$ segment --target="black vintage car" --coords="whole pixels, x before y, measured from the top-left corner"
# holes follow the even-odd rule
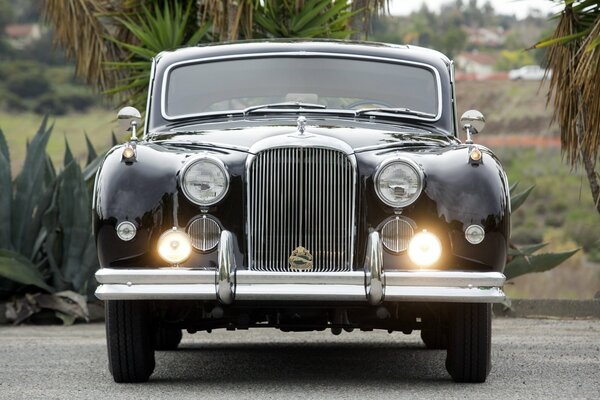
[[[110,370],[116,382],[145,382],[154,371],[154,350],[176,349],[186,328],[188,332],[269,327],[288,332],[330,329],[333,334],[355,330],[420,331],[426,348],[447,349],[446,368],[456,382],[483,382],[490,371],[491,304],[506,299],[502,289],[510,223],[509,189],[504,171],[491,150],[473,143],[472,136],[484,127],[483,115],[471,110],[457,120],[452,62],[439,52],[411,46],[327,41],[272,41],[203,46],[161,53],[153,61],[143,133],[139,112],[129,106],[120,111],[118,120],[133,132],[129,142],[111,149],[97,175],[93,209],[99,261],[97,297],[106,301],[107,338]],[[461,143],[459,123],[467,138]]]

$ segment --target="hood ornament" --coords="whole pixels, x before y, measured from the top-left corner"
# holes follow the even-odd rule
[[[307,118],[303,116],[299,116],[297,120],[297,129],[300,135],[303,135],[305,131],[306,119]]]

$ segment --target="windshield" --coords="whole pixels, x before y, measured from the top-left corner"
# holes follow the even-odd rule
[[[328,109],[358,110],[366,108],[392,108],[416,111],[433,118],[438,116],[439,104],[438,82],[433,68],[422,65],[386,61],[327,56],[277,57],[269,57],[223,60],[178,65],[170,69],[163,92],[163,115],[170,119],[210,113],[240,110],[264,104],[298,102],[324,106]]]

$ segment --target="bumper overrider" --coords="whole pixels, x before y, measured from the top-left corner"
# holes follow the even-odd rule
[[[379,234],[372,231],[368,239],[364,271],[340,272],[293,272],[283,273],[237,270],[233,250],[233,235],[228,231],[222,231],[218,253],[219,267],[217,271],[175,268],[159,269],[120,269],[102,268],[95,275],[100,284],[95,295],[102,300],[216,300],[228,305],[236,301],[337,301],[366,302],[377,305],[383,301],[493,303],[502,302],[506,298],[502,288],[506,277],[500,272],[428,271],[384,271],[382,247]]]

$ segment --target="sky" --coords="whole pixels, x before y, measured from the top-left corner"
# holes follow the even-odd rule
[[[514,14],[520,19],[525,18],[531,9],[541,10],[543,14],[557,12],[562,9],[550,0],[489,0],[498,13],[505,14]],[[391,15],[405,15],[419,9],[425,2],[429,8],[433,10],[439,10],[441,4],[455,1],[453,0],[391,0],[390,11]],[[486,0],[478,0],[479,5],[483,5]],[[465,3],[469,0],[463,0]]]

